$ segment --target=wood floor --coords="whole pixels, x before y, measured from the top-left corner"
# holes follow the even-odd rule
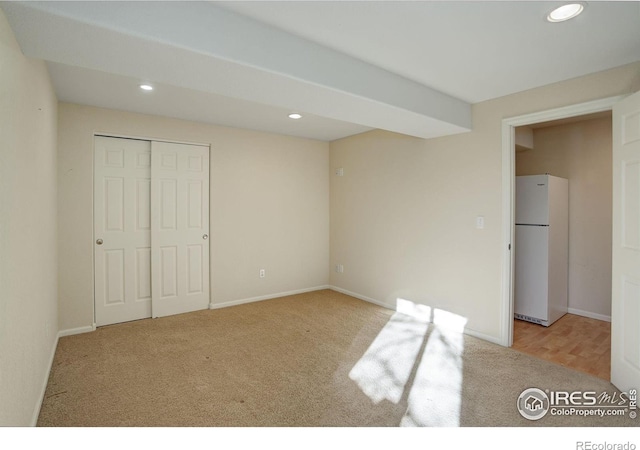
[[[519,320],[514,320],[514,331],[513,348],[522,352],[584,372],[606,380],[610,380],[610,363],[611,353],[610,323],[571,314],[567,314],[547,328],[543,326]]]

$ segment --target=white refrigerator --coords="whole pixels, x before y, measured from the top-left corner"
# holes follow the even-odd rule
[[[543,325],[548,326],[567,313],[568,303],[568,180],[547,175],[521,176],[516,177],[515,271],[515,318]]]

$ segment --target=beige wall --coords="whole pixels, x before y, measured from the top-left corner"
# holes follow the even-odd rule
[[[533,149],[516,153],[516,175],[529,175],[549,173],[569,180],[569,307],[571,311],[598,317],[611,315],[612,176],[612,120],[608,117],[548,127],[535,129]]]
[[[57,104],[45,63],[24,58],[3,13],[0,9],[0,251],[0,426],[23,426],[32,424],[37,417],[57,334],[56,211],[56,112]]]
[[[65,330],[91,326],[93,322],[93,228],[92,216],[93,136],[96,132],[108,134],[211,144],[211,223],[210,227],[211,271],[211,299],[217,304],[326,285],[328,281],[329,249],[329,145],[323,142],[118,111],[61,103],[59,107],[58,147],[59,205],[59,301],[60,329]],[[266,278],[260,279],[258,275],[261,268],[266,269]]]
[[[416,139],[381,131],[373,131],[331,143],[331,265],[344,264],[344,274],[331,272],[330,280],[332,285],[393,306],[398,297],[447,310],[468,318],[468,330],[495,340],[500,338],[500,321],[502,273],[501,204],[502,189],[501,132],[502,119],[640,90],[640,62],[622,67],[472,105],[473,132],[429,140]],[[474,228],[477,215],[485,216],[485,229]],[[344,177],[333,176],[334,169],[344,167]]]

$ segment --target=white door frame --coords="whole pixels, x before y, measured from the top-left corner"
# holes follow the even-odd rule
[[[605,111],[612,110],[614,104],[628,96],[621,95],[573,105],[502,119],[502,237],[501,241],[502,249],[502,289],[500,313],[500,344],[506,347],[511,347],[513,342],[513,316],[514,306],[513,291],[514,287],[513,278],[514,253],[511,249],[513,245],[515,200],[513,195],[515,188],[515,127],[528,125]]]

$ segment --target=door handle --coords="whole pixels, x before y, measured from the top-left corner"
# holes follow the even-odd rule
[[[201,237],[205,240],[209,239],[208,238],[208,235],[206,234],[205,234]]]
[[[101,239],[97,239],[96,242],[97,245],[101,245],[103,244],[103,240]]]

